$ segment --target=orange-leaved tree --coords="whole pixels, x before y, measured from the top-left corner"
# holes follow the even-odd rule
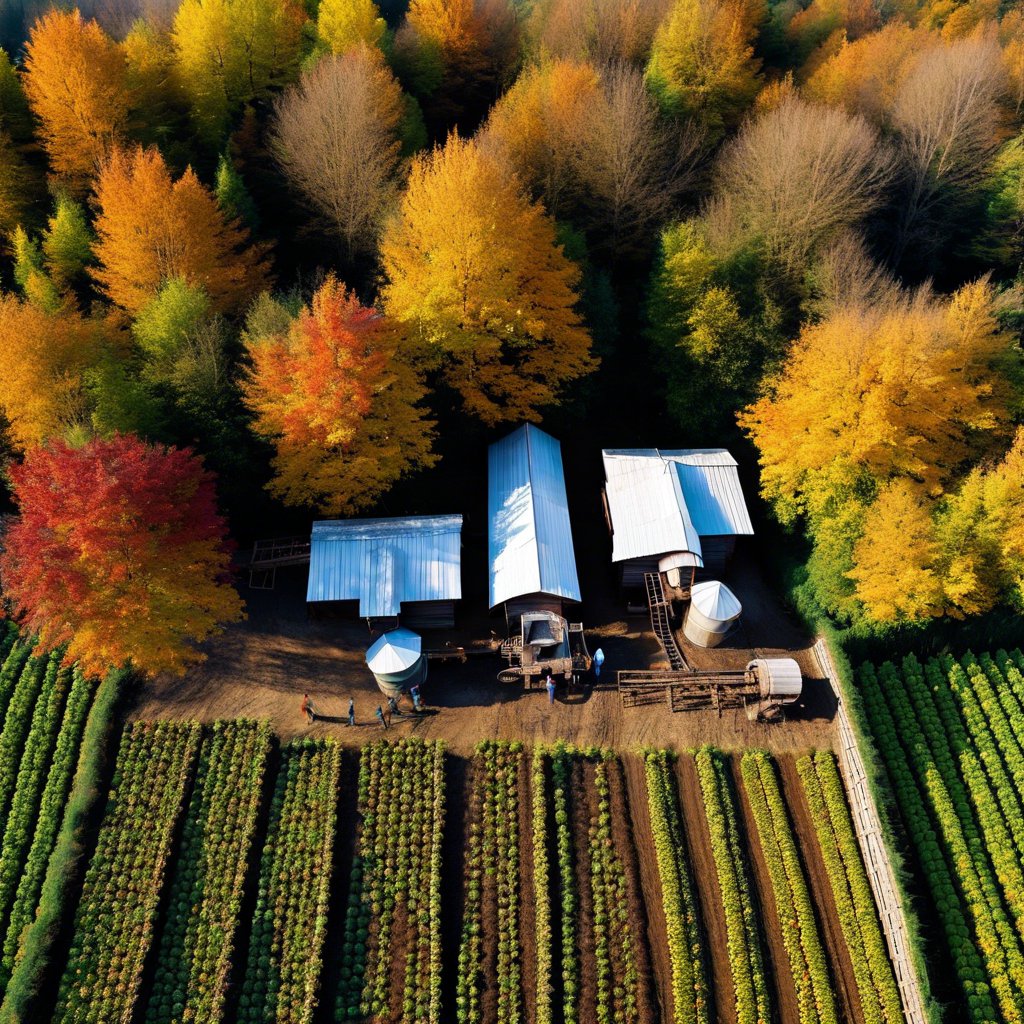
[[[165,282],[175,277],[205,289],[217,311],[236,311],[265,285],[266,268],[260,247],[250,244],[247,229],[226,217],[213,194],[201,184],[191,168],[174,181],[158,149],[137,147],[127,150],[116,148],[103,164],[96,188],[96,257],[100,265],[92,272],[99,286],[112,302],[135,314],[150,302]]]
[[[123,52],[95,21],[83,19],[77,9],[69,12],[51,10],[37,21],[30,32],[25,59],[25,87],[30,104],[40,123],[42,138],[53,170],[71,187],[83,189],[112,145],[122,138],[128,119],[130,103],[126,62]]]
[[[559,402],[567,386],[595,368],[590,337],[576,310],[580,272],[556,242],[554,224],[539,205],[529,202],[516,175],[474,142],[452,135],[445,146],[415,160],[399,211],[382,238],[381,255],[387,281],[382,293],[385,313],[408,327],[411,341],[459,393],[467,411],[487,424],[539,418],[541,408]]]
[[[59,441],[30,452],[23,463],[11,469],[11,478],[20,513],[7,530],[0,565],[5,594],[26,629],[37,635],[43,651],[66,645],[66,662],[77,661],[85,672],[100,674],[112,666],[128,665],[149,676],[166,670],[179,673],[203,656],[194,645],[218,633],[224,624],[242,618],[242,602],[227,578],[231,562],[224,521],[218,512],[213,478],[190,451],[146,444],[132,435],[117,435],[75,448]]]
[[[18,448],[27,448],[87,424],[89,404],[85,375],[99,361],[110,340],[105,323],[99,319],[83,317],[69,302],[52,311],[10,294],[0,294],[0,350],[5,354],[0,361],[0,409],[7,420],[11,439]]]
[[[285,332],[265,334],[247,331],[244,339],[253,365],[244,389],[247,403],[255,414],[254,429],[276,445],[270,491],[289,504],[314,507],[329,514],[348,513],[370,506],[400,478],[437,461],[432,452],[433,424],[418,405],[425,392],[414,370],[399,356],[400,337],[389,322],[330,277]]]

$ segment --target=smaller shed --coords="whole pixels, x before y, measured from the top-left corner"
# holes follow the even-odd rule
[[[718,581],[704,581],[692,587],[690,603],[684,620],[683,633],[688,641],[702,647],[714,647],[719,645],[741,614],[742,605],[730,589]]]
[[[508,622],[518,619],[524,611],[548,610],[562,616],[564,602],[580,602],[580,596],[560,445],[557,440],[530,423],[489,447],[488,468],[489,608],[504,605]]]
[[[316,606],[354,604],[353,611],[375,628],[390,628],[399,623],[418,628],[449,628],[454,625],[454,605],[461,597],[461,515],[317,521],[312,528],[307,602]]]
[[[387,696],[397,697],[412,686],[422,684],[427,674],[427,659],[422,650],[422,641],[420,636],[410,630],[400,627],[383,633],[366,651],[367,664],[382,692]]]

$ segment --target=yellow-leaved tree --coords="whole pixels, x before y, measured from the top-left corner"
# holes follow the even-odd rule
[[[400,336],[391,322],[360,302],[332,276],[316,291],[311,302],[284,331],[263,332],[256,322],[267,323],[266,310],[252,315],[244,339],[253,365],[245,387],[245,398],[255,415],[254,430],[275,444],[274,475],[268,489],[288,504],[313,507],[326,514],[350,513],[373,505],[399,478],[437,462],[432,450],[433,424],[418,405],[426,393],[417,375],[400,353]]]
[[[266,268],[260,248],[249,243],[246,228],[226,216],[212,193],[201,184],[191,168],[174,181],[158,149],[136,147],[129,150],[115,149],[103,164],[96,186],[96,257],[100,265],[92,272],[98,285],[111,301],[134,314],[148,304],[165,282],[176,277],[204,288],[218,312],[238,310],[265,286]]]
[[[890,290],[883,301],[834,308],[821,322],[805,326],[768,394],[743,412],[739,421],[760,449],[762,490],[784,522],[804,515],[815,547],[809,566],[811,577],[834,611],[885,622],[945,614],[970,614],[989,607],[1012,585],[1015,529],[1019,531],[1020,481],[1006,483],[1022,456],[1011,453],[1005,467],[964,472],[999,446],[1006,422],[1006,385],[995,367],[1012,352],[1012,339],[997,323],[998,297],[988,280],[979,280],[943,299],[924,289],[907,296]],[[987,521],[989,542],[975,526]],[[997,574],[982,568],[999,564]]]
[[[68,187],[82,190],[112,146],[122,138],[128,119],[130,103],[127,79],[127,66],[123,52],[94,20],[85,20],[76,9],[70,12],[51,10],[35,22],[30,33],[25,56],[25,89],[34,113],[40,122],[42,139],[53,170]]]
[[[200,134],[209,143],[218,143],[226,128],[230,115],[245,103],[263,96],[297,77],[303,26],[305,18],[301,5],[293,0],[183,0],[175,16],[172,34],[180,80],[191,104],[193,117]]]
[[[317,15],[317,34],[323,44],[333,53],[342,54],[362,43],[379,47],[386,34],[387,27],[374,0],[321,0]]]
[[[556,242],[555,225],[540,206],[527,199],[516,176],[477,144],[451,134],[445,146],[414,160],[406,193],[381,242],[381,254],[386,280],[382,295],[385,313],[407,327],[412,342],[429,363],[440,368],[447,383],[458,392],[467,411],[487,424],[539,418],[541,408],[560,402],[568,385],[596,368],[590,337],[576,310],[580,272]]]
[[[52,311],[13,295],[0,293],[0,350],[5,354],[0,363],[0,409],[9,424],[8,431],[15,445],[22,449],[38,445],[50,438],[62,436],[87,423],[89,408],[86,380],[86,372],[99,361],[109,340],[103,321],[85,317],[68,302]]]

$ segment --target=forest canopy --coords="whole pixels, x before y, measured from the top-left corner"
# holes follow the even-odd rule
[[[0,19],[0,405],[3,450],[24,522],[39,466],[110,458],[133,442],[144,452],[195,452],[228,517],[203,509],[211,534],[252,531],[251,515],[370,512],[471,438],[529,419],[631,439],[651,430],[681,446],[729,445],[758,463],[767,512],[809,552],[805,571],[820,605],[840,621],[875,627],[1024,606],[1022,263],[1024,251],[1024,13],[986,0],[907,0],[885,5],[827,0],[306,0],[92,0],[73,8],[23,0]],[[29,621],[47,621],[26,591],[18,606]],[[212,620],[181,627],[194,640],[216,627]]]

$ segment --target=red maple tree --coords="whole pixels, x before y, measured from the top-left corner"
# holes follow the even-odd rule
[[[60,442],[30,450],[22,464],[12,467],[10,475],[20,514],[6,530],[0,562],[0,580],[15,617],[38,638],[40,652],[66,645],[66,662],[78,662],[84,671],[100,675],[112,666],[128,665],[148,676],[164,671],[180,672],[202,656],[195,644],[221,631],[222,624],[242,618],[242,601],[227,579],[230,557],[224,522],[217,509],[214,480],[191,451],[149,444],[132,435],[117,435],[76,447]]]

